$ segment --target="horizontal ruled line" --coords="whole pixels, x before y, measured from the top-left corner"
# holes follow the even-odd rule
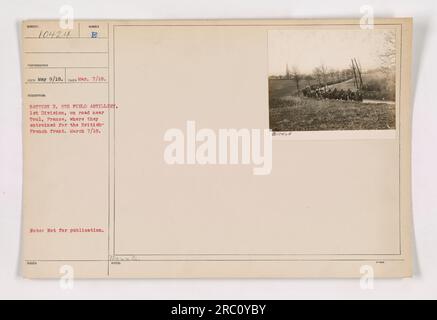
[[[26,54],[108,54],[108,52],[23,52]]]
[[[108,82],[82,82],[64,82],[61,81],[57,82],[25,82],[25,84],[30,84],[28,85],[37,84],[108,84]]]
[[[110,67],[103,67],[99,66],[99,67],[90,66],[86,67],[76,66],[62,66],[58,67],[42,66],[28,66],[25,68],[30,69],[68,69],[107,69]]]
[[[231,262],[235,261],[246,262],[268,261],[275,262],[291,262],[289,261],[303,262],[307,261],[310,262],[333,261],[339,262],[358,261],[377,261],[374,259],[158,259],[137,259],[125,260],[121,259],[119,260],[115,259],[113,260],[109,259],[105,260],[95,260],[65,259],[67,260],[59,259],[52,260],[25,260],[25,262],[109,262],[167,262],[191,262],[195,261],[202,262]],[[405,261],[405,259],[384,259],[380,261]]]
[[[297,254],[287,253],[167,253],[169,254],[163,253],[137,254],[127,254],[117,253],[116,256],[399,256],[402,254],[396,253],[325,253],[305,254],[301,254],[295,253]]]
[[[64,37],[66,38],[58,37],[51,38],[33,37],[23,37],[26,39],[34,39],[49,40],[53,40],[58,39],[62,40],[75,39],[90,39],[94,40],[99,39],[109,39],[106,37],[99,37],[95,38],[89,37]]]

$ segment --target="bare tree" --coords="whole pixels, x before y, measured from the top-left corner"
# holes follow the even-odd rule
[[[388,72],[393,72],[395,68],[396,58],[396,35],[394,31],[393,32],[389,32],[385,35],[384,39],[384,43],[381,50],[379,54],[379,58],[381,62],[382,66],[381,70]]]
[[[325,88],[326,91],[327,82],[328,70],[328,68],[323,64],[322,63],[319,67],[319,69],[320,71],[323,84],[323,85]]]
[[[322,72],[319,67],[315,67],[317,68],[314,68],[313,73],[314,77],[317,81],[319,86],[323,85],[322,84]]]
[[[381,66],[380,69],[383,73],[385,77],[385,90],[391,93],[390,95],[395,99],[395,85],[396,87],[395,81],[396,75],[395,77],[396,63],[396,33],[393,31],[387,33],[384,38],[384,43],[381,50],[379,54],[379,58],[381,62]]]
[[[328,79],[328,83],[335,82],[335,70],[333,68],[329,68],[327,74]]]
[[[288,66],[288,62],[286,65],[286,71],[285,78],[286,80],[290,80],[290,71]]]

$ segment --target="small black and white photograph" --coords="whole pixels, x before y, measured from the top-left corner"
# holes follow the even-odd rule
[[[396,29],[327,29],[321,30],[307,29],[281,30],[271,30],[268,35],[269,47],[269,117],[270,129],[274,132],[341,130],[396,130]]]

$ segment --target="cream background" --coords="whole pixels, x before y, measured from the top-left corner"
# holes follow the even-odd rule
[[[273,161],[271,174],[266,176],[252,176],[250,166],[169,166],[163,162],[163,150],[167,144],[162,141],[165,131],[170,128],[180,128],[185,131],[186,120],[195,120],[198,128],[261,128],[268,128],[267,52],[266,43],[268,32],[276,27],[120,27],[115,28],[115,101],[119,107],[116,112],[115,181],[116,236],[116,253],[123,254],[171,253],[178,254],[319,254],[395,254],[400,252],[399,234],[398,191],[398,139],[346,140],[334,138],[330,141],[273,141]]]

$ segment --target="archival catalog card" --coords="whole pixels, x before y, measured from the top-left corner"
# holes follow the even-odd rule
[[[236,277],[359,277],[366,272],[377,277],[407,277],[412,275],[410,240],[411,216],[410,152],[411,148],[410,84],[412,20],[408,18],[378,19],[371,25],[361,25],[359,20],[329,20],[75,21],[68,26],[57,21],[24,21],[22,25],[22,68],[24,164],[22,274],[28,278],[55,278],[72,271],[77,278]]]

